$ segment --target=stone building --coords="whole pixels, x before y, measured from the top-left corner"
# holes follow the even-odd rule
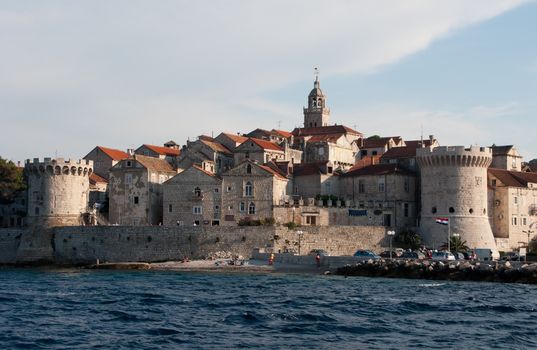
[[[286,131],[274,129],[270,130],[271,131],[258,128],[243,136],[248,137],[261,139],[280,144],[286,140],[292,143],[292,137],[293,137],[292,133]]]
[[[94,173],[98,175],[98,176],[107,180],[109,179],[109,173],[111,168],[121,160],[128,158],[129,156],[127,153],[120,150],[115,149],[101,146],[96,146],[93,150],[88,153],[83,159],[92,161],[94,165]]]
[[[499,250],[506,251],[517,249],[522,246],[527,246],[530,240],[534,238],[537,233],[537,173],[531,173],[489,168],[488,172],[489,206],[490,220],[492,224],[492,228]]]
[[[109,220],[111,224],[128,225],[157,225],[162,223],[163,217],[163,207],[162,184],[170,178],[174,176],[176,172],[170,164],[163,158],[150,157],[136,154],[132,157],[121,161],[111,169],[109,188]]]
[[[395,164],[375,164],[367,166],[354,168],[341,176],[340,190],[343,197],[350,202],[357,209],[348,215],[363,217],[363,225],[385,226],[400,229],[416,226],[417,207],[416,188],[416,175],[410,171],[400,168]]]
[[[379,162],[385,164],[397,164],[398,166],[417,173],[419,172],[419,168],[416,162],[416,155],[417,149],[427,147],[438,147],[439,145],[438,141],[434,137],[434,135],[430,135],[429,139],[421,140],[413,140],[403,141],[399,147],[393,147],[391,148],[381,155]]]
[[[240,135],[222,132],[215,139],[215,141],[221,144],[231,151],[233,151],[241,144],[245,142],[248,138]]]
[[[83,223],[82,218],[83,214],[87,212],[90,185],[89,184],[89,177],[93,172],[93,162],[89,160],[83,160],[73,161],[60,158],[55,159],[47,158],[40,162],[36,157],[33,161],[27,160],[25,166],[25,171],[28,182],[28,207],[27,220],[29,225],[51,226],[64,226],[79,225]]]
[[[177,168],[179,172],[190,167],[195,164],[202,164],[202,162],[212,162],[215,168],[214,171],[218,174],[230,169],[234,163],[233,153],[228,148],[211,137],[202,135],[195,141],[187,141],[187,145],[183,147],[181,153],[177,159]]]
[[[11,200],[0,200],[0,227],[19,227],[26,226],[27,206],[27,191],[25,190],[16,193]]]
[[[263,164],[273,160],[276,161],[281,161],[285,160],[285,152],[283,148],[272,142],[264,140],[252,138],[249,138],[234,149],[234,163],[239,164],[245,160],[251,160]]]
[[[164,217],[163,224],[168,226],[179,225],[196,226],[205,225],[216,226],[220,225],[221,218],[222,192],[222,179],[213,172],[206,168],[206,164],[204,163],[200,166],[195,164],[175,176],[163,184],[163,197]]]
[[[471,248],[487,248],[493,250],[493,256],[498,258],[498,252],[488,215],[487,170],[492,161],[492,152],[491,148],[473,146],[469,148],[461,146],[450,146],[448,147],[430,147],[417,149],[417,161],[420,168],[421,180],[421,216],[420,227],[424,243],[433,247],[438,247],[447,241],[449,234],[457,233],[464,242]],[[436,218],[447,218],[450,223],[448,227],[436,223]]]
[[[90,207],[97,203],[102,204],[100,203],[105,203],[108,199],[108,179],[103,178],[94,172],[89,176],[90,191],[89,194],[89,205]]]
[[[221,225],[235,225],[242,220],[259,220],[273,217],[273,206],[278,204],[282,200],[287,199],[289,180],[280,172],[266,165],[262,165],[253,161],[250,159],[246,159],[232,169],[222,174],[222,215],[224,219]]]
[[[334,165],[328,161],[321,162],[298,164],[293,167],[292,186],[292,194],[295,198],[305,200],[319,196],[340,196],[339,183],[339,173],[335,172]]]
[[[510,170],[511,171],[522,171],[522,157],[517,150],[513,145],[501,146],[492,145],[491,147],[493,156],[491,167],[493,168]]]

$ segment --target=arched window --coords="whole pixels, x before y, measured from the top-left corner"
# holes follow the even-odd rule
[[[251,202],[248,207],[248,214],[251,215],[255,214],[255,204],[252,202]]]
[[[198,187],[197,186],[194,190],[194,195],[197,197],[201,197],[201,189]]]
[[[247,182],[245,185],[245,196],[252,196],[253,191],[253,187],[251,183],[252,182]]]
[[[246,152],[245,153],[245,158],[249,158],[250,155],[248,151]]]
[[[246,173],[251,174],[252,170],[252,167],[249,163],[246,168]]]

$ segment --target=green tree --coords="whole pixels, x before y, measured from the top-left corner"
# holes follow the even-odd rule
[[[7,201],[11,200],[15,193],[26,188],[23,175],[23,169],[19,168],[12,162],[4,159],[0,156],[0,200]]]
[[[420,235],[416,232],[407,228],[400,231],[395,235],[394,240],[395,238],[395,243],[399,245],[403,248],[409,249],[416,249],[420,247],[422,240]]]
[[[467,242],[462,240],[459,236],[451,236],[450,239],[450,251],[453,252],[465,252],[470,250],[471,249],[467,246]],[[447,242],[446,242],[441,246],[441,250],[447,250],[448,246]]]

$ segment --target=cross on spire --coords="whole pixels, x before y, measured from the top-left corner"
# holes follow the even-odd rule
[[[317,66],[316,68],[315,66],[314,71],[315,77],[315,81],[318,81],[319,80],[319,76],[320,72]]]

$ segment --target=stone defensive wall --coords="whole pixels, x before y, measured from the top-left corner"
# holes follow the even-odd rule
[[[0,263],[5,264],[45,263],[68,264],[85,264],[99,262],[154,262],[170,260],[178,260],[188,257],[192,259],[201,259],[209,257],[227,257],[231,254],[249,258],[256,247],[265,252],[280,251],[298,251],[299,246],[302,254],[306,254],[312,249],[325,249],[333,255],[351,255],[359,248],[380,251],[386,243],[385,229],[381,227],[349,226],[315,227],[304,227],[294,230],[290,230],[284,227],[204,227],[128,226],[73,226],[47,229],[24,230],[0,229]]]
[[[468,148],[461,146],[446,146],[448,147],[424,148],[418,149],[416,159],[421,171],[421,227],[424,243],[430,246],[438,247],[447,241],[448,227],[436,223],[436,218],[449,218],[451,234],[456,233],[465,241],[470,248],[487,248],[497,251],[495,242],[488,217],[487,170],[492,161],[492,150],[487,147],[472,146]]]

